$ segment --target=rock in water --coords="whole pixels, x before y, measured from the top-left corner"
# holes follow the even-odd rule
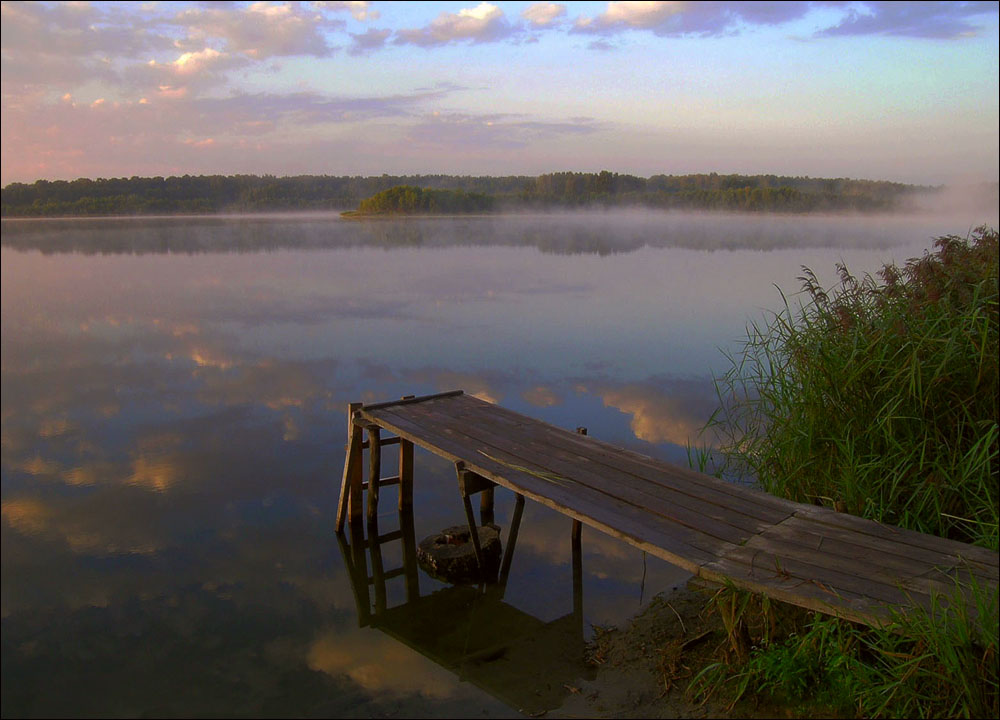
[[[452,584],[462,584],[477,583],[482,579],[488,581],[495,581],[502,554],[498,526],[491,524],[478,527],[478,534],[486,566],[481,576],[477,563],[474,546],[468,526],[452,526],[422,540],[417,547],[417,557],[420,567],[433,578]]]

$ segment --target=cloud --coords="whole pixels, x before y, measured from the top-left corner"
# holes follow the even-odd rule
[[[526,390],[522,394],[522,398],[531,405],[538,407],[551,407],[561,404],[562,400],[560,396],[551,389],[543,386],[537,386]]]
[[[817,33],[821,37],[860,35],[891,35],[923,38],[946,39],[966,37],[978,34],[983,28],[971,20],[986,15],[996,15],[998,6],[995,2],[929,2],[911,3],[889,2],[869,2],[856,7],[851,7],[840,23]]]
[[[386,43],[387,38],[391,35],[391,31],[387,29],[382,29],[370,28],[364,33],[358,34],[350,33],[352,40],[352,44],[348,52],[352,55],[361,55],[376,50],[381,49]]]
[[[114,507],[115,512],[109,512],[113,503],[108,502],[114,493],[101,493],[75,503],[72,499],[56,498],[49,500],[27,496],[6,498],[0,506],[0,514],[10,528],[22,535],[38,537],[47,541],[63,542],[72,553],[99,556],[119,554],[151,554],[164,547],[163,537],[148,523],[148,517],[135,513],[135,501],[133,497],[133,513],[122,514],[119,507]]]
[[[238,157],[247,161],[233,170],[260,172],[259,153],[270,153],[276,143],[285,147],[270,154],[274,162],[289,158],[288,147],[299,148],[315,163],[318,151],[315,137],[304,139],[303,130],[382,119],[417,118],[424,103],[445,98],[453,89],[446,87],[382,96],[342,97],[311,92],[234,94],[226,97],[198,97],[199,83],[209,82],[210,72],[183,75],[171,64],[145,66],[134,82],[151,85],[147,96],[133,101],[109,101],[96,105],[74,102],[72,98],[52,101],[41,93],[21,95],[16,103],[5,103],[0,135],[4,150],[4,183],[10,178],[104,176],[110,174],[132,175],[138,166],[155,175],[202,170],[209,172],[225,171],[217,159]],[[200,157],[207,149],[218,153],[214,163]],[[322,142],[332,151],[348,149],[331,140]],[[197,145],[210,138],[214,143]]]
[[[339,27],[342,23],[326,20],[321,13],[308,13],[300,5],[289,3],[255,2],[245,8],[186,9],[178,13],[172,21],[185,29],[189,37],[205,41],[223,40],[228,51],[243,53],[257,60],[277,56],[310,55],[320,57],[328,56],[332,51],[325,39],[322,29],[335,26]]]
[[[380,18],[380,13],[376,10],[370,9],[371,3],[363,0],[349,0],[345,1],[323,0],[318,0],[312,3],[314,8],[329,10],[335,12],[349,12],[354,19],[360,21],[376,20]]]
[[[95,55],[108,55],[116,57],[135,57],[147,52],[169,48],[171,43],[167,38],[150,32],[144,24],[135,22],[133,16],[119,11],[113,7],[106,10],[101,10],[86,3],[58,3],[50,5],[41,3],[5,3],[0,6],[0,44],[4,51],[5,64],[10,53],[28,52],[51,56],[80,57]]]
[[[358,629],[346,632],[330,630],[322,632],[312,643],[307,654],[308,668],[336,677],[345,674],[366,691],[379,696],[395,696],[420,695],[427,698],[442,699],[452,696],[458,689],[458,679],[445,669],[425,659],[418,653],[386,635]]]
[[[456,13],[443,12],[426,27],[415,29],[404,29],[397,32],[395,43],[401,44],[412,44],[424,47],[433,47],[461,41],[469,41],[475,43],[498,41],[511,35],[515,30],[504,17],[503,12],[500,8],[490,3],[483,2],[473,8],[465,8]]]
[[[713,438],[700,436],[700,431],[711,415],[715,407],[715,398],[710,384],[674,380],[664,387],[659,383],[634,383],[593,388],[593,392],[601,397],[605,406],[615,408],[631,416],[630,428],[637,439],[652,443],[670,443],[684,447],[688,445],[713,444]]]
[[[521,16],[535,27],[547,27],[566,15],[566,6],[558,3],[544,2],[539,2],[531,5],[523,12]]]
[[[522,148],[536,142],[563,136],[589,134],[600,130],[600,124],[588,118],[577,118],[567,121],[530,120],[505,114],[488,114],[480,115],[457,113],[434,113],[409,129],[408,136],[411,141],[439,147],[460,148],[471,151],[494,149],[511,149]]]
[[[808,2],[723,2],[719,1],[691,2],[671,0],[643,2],[608,2],[604,12],[594,17],[579,16],[573,24],[572,32],[612,35],[632,30],[645,30],[664,37],[693,36],[720,36],[739,32],[745,28],[782,25],[803,18],[821,4]],[[970,19],[998,12],[996,4],[985,2],[954,3],[944,2],[910,3],[888,2],[867,2],[863,3],[826,3],[828,10],[840,7],[844,16],[836,24],[818,32],[816,36],[884,34],[924,38],[953,38],[973,35],[981,28]]]
[[[172,46],[171,39],[150,31],[141,23],[133,23],[131,17],[112,9],[104,11],[82,3],[68,3],[49,5],[38,3],[3,3],[0,7],[0,47],[4,56],[0,69],[4,84],[5,104],[8,97],[17,95],[34,86],[55,84],[64,90],[70,85],[96,80],[115,82],[118,77],[112,58],[134,58],[144,54],[169,50]]]

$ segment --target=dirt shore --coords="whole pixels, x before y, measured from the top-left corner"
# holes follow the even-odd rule
[[[757,718],[796,717],[792,709],[761,702],[757,699],[745,700],[733,707],[723,698],[713,698],[701,704],[686,696],[689,683],[699,670],[718,659],[725,637],[721,622],[717,616],[704,612],[711,591],[688,586],[656,596],[643,611],[622,628],[597,629],[597,634],[588,647],[589,658],[597,668],[597,677],[570,689],[571,694],[562,707],[547,713],[546,717],[632,718],[647,717],[674,718],[753,717]]]

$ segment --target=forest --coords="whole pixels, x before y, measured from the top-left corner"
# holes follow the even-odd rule
[[[0,209],[3,217],[31,217],[192,214],[322,210],[345,210],[398,185],[425,191],[453,191],[458,204],[478,205],[474,212],[563,207],[642,207],[759,212],[880,211],[899,209],[908,196],[934,188],[882,181],[759,175],[705,174],[637,176],[604,171],[597,173],[561,172],[530,176],[383,175],[370,177],[315,175],[280,177],[269,175],[226,175],[82,179],[12,183],[0,189]],[[438,206],[449,203],[446,195],[429,193],[425,200]]]

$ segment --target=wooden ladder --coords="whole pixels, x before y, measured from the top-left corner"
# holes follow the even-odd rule
[[[368,497],[366,518],[368,525],[377,522],[380,487],[399,485],[398,506],[401,512],[411,509],[413,501],[413,442],[397,436],[384,438],[378,425],[368,423],[355,415],[361,407],[362,403],[350,403],[348,413],[348,435],[336,524],[337,533],[342,532],[345,520],[354,523],[360,520],[364,503],[363,498],[366,489]],[[382,447],[395,444],[399,444],[398,474],[381,478],[382,456]],[[363,458],[365,448],[368,450],[368,480],[364,481]],[[413,396],[405,396],[404,400]]]

